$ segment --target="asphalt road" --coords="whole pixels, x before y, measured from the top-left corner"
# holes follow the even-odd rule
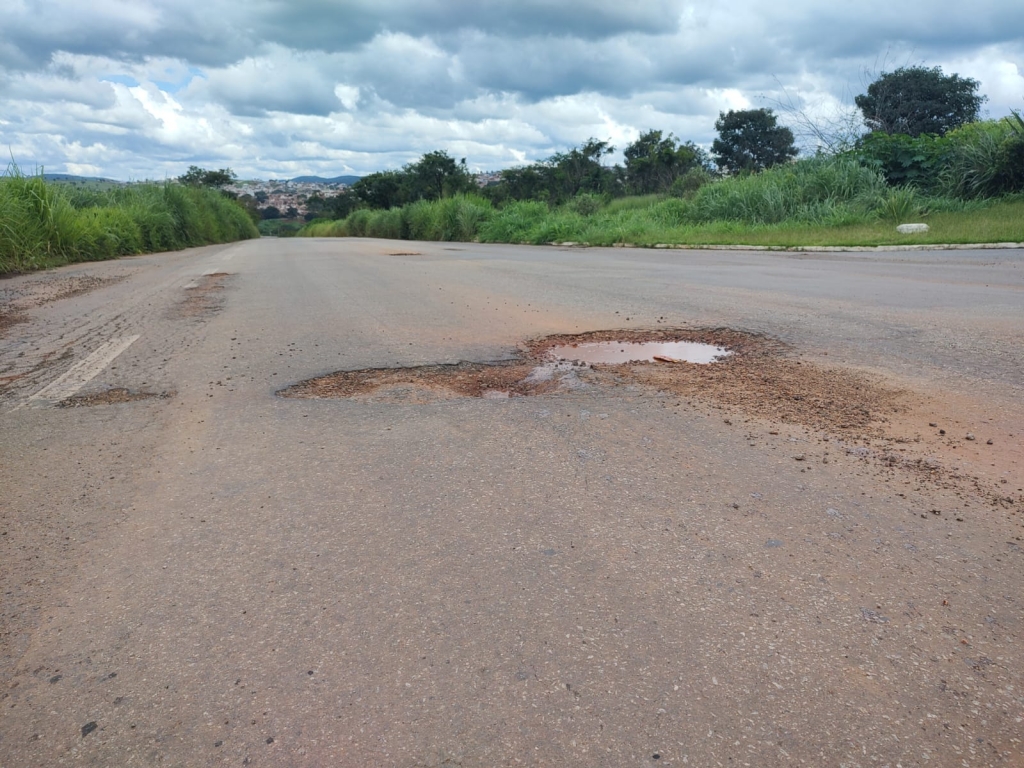
[[[376,241],[267,240],[69,267],[0,282],[0,766],[465,766],[544,765],[643,766],[1016,766],[1024,761],[1024,252],[1013,250],[830,254],[546,248]],[[628,382],[511,400],[390,396],[302,401],[275,395],[289,385],[330,371],[511,358],[521,342],[548,334],[666,327],[735,329],[781,340],[793,361],[859,374],[901,391],[902,412],[861,443],[806,424],[773,422],[756,408],[723,408],[711,392],[685,399]]]

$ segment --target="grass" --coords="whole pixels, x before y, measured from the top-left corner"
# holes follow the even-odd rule
[[[76,262],[106,259],[146,252],[156,252],[257,237],[259,233],[244,209],[215,190],[182,186],[168,183],[127,185],[107,189],[87,188],[45,181],[41,176],[25,176],[12,164],[0,178],[0,274],[31,271]]]
[[[430,202],[423,201],[387,211],[358,210],[342,221],[316,221],[304,228],[299,235],[320,237],[349,236],[539,244],[569,241],[604,246],[627,243],[646,247],[658,244],[796,246],[861,246],[906,244],[1024,242],[1024,195],[985,200],[926,197],[914,187],[888,187],[879,173],[848,157],[808,159],[757,174],[705,184],[683,198],[654,195],[607,200],[587,194],[554,209],[539,201],[512,202],[497,210],[478,197],[465,196]],[[919,221],[930,224],[927,234],[900,235],[895,224]]]

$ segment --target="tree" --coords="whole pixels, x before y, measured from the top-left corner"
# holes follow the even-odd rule
[[[651,129],[644,133],[634,142],[628,145],[624,151],[625,163],[625,183],[630,192],[637,194],[646,194],[667,191],[676,180],[693,168],[704,164],[706,156],[702,150],[691,142],[680,144],[672,133],[665,136],[662,131]]]
[[[407,165],[404,170],[409,190],[409,197],[413,200],[419,199],[434,200],[475,189],[475,183],[467,169],[465,158],[457,162],[444,150],[425,153],[417,162]]]
[[[501,181],[497,184],[487,186],[483,190],[483,195],[496,204],[503,203],[507,200],[547,200],[549,195],[548,189],[550,169],[540,163],[528,166],[504,169],[501,173]]]
[[[854,101],[863,114],[865,124],[872,130],[893,134],[906,134],[914,137],[924,134],[935,134],[941,136],[962,125],[977,120],[981,104],[988,98],[977,93],[979,82],[971,78],[962,78],[957,74],[945,75],[940,67],[928,68],[916,66],[899,68],[892,72],[882,74],[868,86],[867,93],[856,97]]]
[[[756,172],[791,159],[798,154],[791,129],[777,125],[777,119],[772,109],[762,109],[732,110],[721,114],[715,125],[720,137],[712,143],[712,153],[718,166],[724,170],[734,173],[744,171]]]
[[[190,186],[198,186],[219,187],[233,183],[237,178],[235,173],[229,168],[214,170],[207,170],[192,164],[187,172],[178,178],[179,183]]]
[[[550,202],[567,200],[582,192],[599,194],[608,191],[612,184],[614,177],[613,172],[603,167],[600,162],[602,157],[613,152],[615,148],[605,141],[590,138],[580,146],[563,153],[557,153],[546,161],[551,170],[549,177]]]
[[[364,176],[351,187],[352,192],[359,201],[369,208],[376,209],[388,209],[404,204],[406,200],[403,194],[404,173],[397,171],[383,171]]]

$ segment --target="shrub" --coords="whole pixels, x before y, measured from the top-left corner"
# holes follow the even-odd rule
[[[1000,121],[988,121],[971,124],[950,133],[947,137],[951,145],[946,167],[939,174],[938,189],[942,194],[966,199],[997,196],[1024,189],[1024,129],[1018,132],[1017,125],[1008,118]]]
[[[709,172],[703,166],[697,166],[689,170],[673,182],[669,193],[674,197],[691,197],[702,187],[711,182],[713,178]]]
[[[897,224],[908,222],[924,213],[924,207],[915,186],[903,185],[891,189],[877,204],[875,211],[881,218]]]
[[[590,193],[580,193],[566,203],[565,208],[570,211],[581,216],[590,216],[598,212],[602,208],[604,201],[602,197],[598,195]]]

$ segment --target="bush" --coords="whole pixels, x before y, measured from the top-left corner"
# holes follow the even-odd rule
[[[347,230],[352,237],[363,237],[367,236],[367,232],[370,221],[373,215],[372,211],[365,209],[359,209],[350,214],[345,221]]]
[[[937,188],[941,194],[966,199],[998,196],[1024,189],[1024,135],[1018,134],[1011,122],[1004,120],[974,123],[947,134],[950,148],[945,166],[938,175]]]
[[[702,187],[711,182],[713,178],[709,172],[704,167],[698,166],[689,170],[673,182],[669,192],[674,197],[691,197]]]
[[[604,203],[604,199],[598,195],[590,193],[580,193],[566,203],[565,208],[571,212],[583,216],[590,216],[598,212],[602,207]]]
[[[882,218],[896,224],[905,223],[917,218],[924,212],[924,207],[915,186],[907,185],[892,188],[880,199],[874,210]]]
[[[375,238],[402,239],[402,217],[400,209],[387,209],[373,212],[372,216],[368,219],[366,227],[366,236]]]

